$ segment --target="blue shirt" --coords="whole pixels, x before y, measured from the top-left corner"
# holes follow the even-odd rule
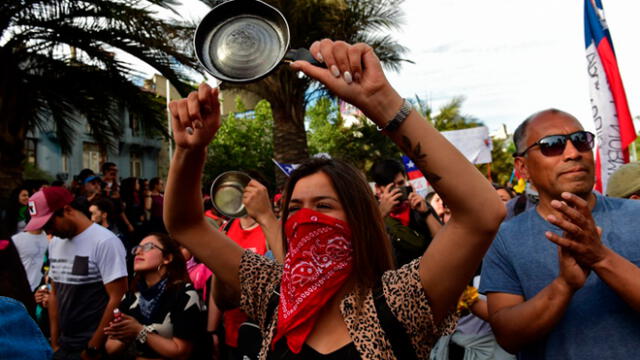
[[[574,294],[564,315],[557,325],[546,337],[522,350],[518,355],[518,359],[623,359],[637,357],[640,340],[640,313],[636,312],[618,295],[592,271],[583,287]],[[549,230],[561,234],[561,229],[547,222],[532,208],[502,225],[483,262],[480,293],[498,292],[520,295],[529,300],[552,282],[559,274],[557,246],[545,237],[544,232]],[[609,198],[596,194],[596,204],[592,212],[596,224],[603,229],[602,241],[604,245],[638,266],[640,261],[640,201]]]

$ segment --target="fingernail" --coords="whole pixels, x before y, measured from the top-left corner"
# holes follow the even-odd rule
[[[340,76],[340,72],[336,65],[332,65],[330,69],[334,77],[338,78]]]
[[[351,73],[349,71],[345,71],[343,75],[344,79],[347,84],[351,84],[353,81]]]
[[[321,63],[325,62],[324,61],[324,59],[321,53],[319,51],[316,55],[316,59]]]
[[[353,76],[353,77],[356,82],[360,82],[361,76],[359,72],[356,72]]]
[[[191,127],[186,127],[186,131],[189,135],[193,135],[194,133],[194,129]]]

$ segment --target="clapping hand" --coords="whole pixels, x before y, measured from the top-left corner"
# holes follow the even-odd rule
[[[607,252],[606,248],[601,241],[601,235],[602,231],[595,223],[588,205],[587,201],[571,193],[565,192],[561,195],[564,201],[555,200],[551,201],[551,206],[563,215],[560,217],[553,215],[548,215],[546,220],[564,230],[562,236],[551,232],[546,232],[545,236],[570,254],[581,265],[588,268],[592,268],[595,264],[604,259]]]

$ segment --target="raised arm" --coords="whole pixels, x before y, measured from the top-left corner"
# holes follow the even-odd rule
[[[265,237],[268,246],[271,250],[276,260],[280,263],[284,263],[284,253],[281,227],[280,223],[273,212],[266,187],[257,181],[253,180],[244,188],[243,201],[249,215],[257,221],[261,228]]]
[[[489,182],[434,128],[415,111],[411,111],[405,121],[395,130],[386,133],[416,163],[430,183],[449,205],[453,215],[451,221],[438,232],[421,261],[420,268],[421,281],[432,307],[435,322],[440,322],[454,306],[469,280],[473,275],[490,244],[505,214],[505,209]],[[302,71],[326,85],[333,93],[362,110],[366,116],[380,127],[386,126],[398,113],[404,101],[388,82],[382,70],[380,62],[371,47],[365,44],[351,45],[326,39],[312,45],[310,50],[317,60],[321,60],[327,65],[327,69],[311,66],[308,62],[300,61],[292,63],[293,68]]]
[[[172,126],[176,148],[169,172],[165,194],[163,217],[167,229],[174,239],[187,248],[196,257],[202,261],[223,281],[237,291],[239,291],[239,280],[238,271],[243,249],[212,226],[205,220],[201,190],[201,178],[206,156],[206,147],[214,137],[220,125],[220,105],[218,99],[218,89],[213,89],[202,83],[197,91],[192,92],[186,99],[172,101],[169,105],[172,117]]]

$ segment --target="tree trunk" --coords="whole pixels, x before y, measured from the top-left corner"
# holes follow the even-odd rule
[[[274,120],[274,129],[273,133],[274,139],[274,155],[276,160],[283,163],[292,164],[296,164],[301,162],[309,157],[307,146],[306,132],[304,126],[304,109],[302,104],[293,102],[284,106],[279,106],[272,104],[272,108]],[[276,173],[277,188],[281,188],[286,180],[286,176],[278,169]]]
[[[268,77],[256,83],[242,85],[243,89],[254,93],[268,101],[271,105],[274,121],[273,135],[274,139],[274,156],[277,161],[289,164],[298,164],[309,157],[304,121],[306,104],[306,94],[311,81],[305,77],[300,78],[297,74],[286,66],[282,66]],[[286,176],[277,168],[276,173],[277,188],[282,188],[286,180]]]

